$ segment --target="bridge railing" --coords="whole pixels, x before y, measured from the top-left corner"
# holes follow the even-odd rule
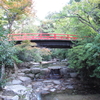
[[[51,33],[19,33],[15,34],[9,34],[8,37],[9,37],[9,41],[17,41],[30,40],[74,40],[78,39],[78,36],[77,35],[69,34],[65,34]]]

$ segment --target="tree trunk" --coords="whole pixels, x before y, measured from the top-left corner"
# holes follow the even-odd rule
[[[16,78],[18,75],[18,68],[16,63],[14,63],[14,64],[15,76]]]
[[[0,82],[0,90],[2,90],[3,86],[3,82],[5,75],[5,67],[4,63],[1,67],[1,71]]]
[[[3,80],[5,75],[5,66],[4,63],[1,67],[1,78],[0,79]]]

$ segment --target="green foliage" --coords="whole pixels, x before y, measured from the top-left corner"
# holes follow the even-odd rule
[[[13,29],[12,26],[15,20],[17,21],[18,20],[23,18],[23,15],[28,15],[28,16],[32,14],[34,17],[35,12],[34,14],[32,10],[34,9],[31,8],[32,2],[31,0],[1,0],[3,1],[0,0],[1,1],[0,4],[0,8],[4,13],[5,18],[6,16],[7,24],[7,29],[9,29],[9,33],[11,33]]]
[[[50,55],[43,55],[42,58],[44,61],[50,61],[52,58],[52,56]]]
[[[22,62],[19,58],[18,60],[18,56],[16,54],[12,56],[13,61],[17,64],[19,63],[23,63]]]
[[[13,56],[15,52],[15,51],[13,47],[12,48],[12,44],[7,41],[7,39],[3,39],[3,41],[0,41],[0,63],[3,64],[8,65],[12,65],[13,63],[12,55]]]
[[[17,47],[16,48],[17,51],[16,54],[19,60],[28,62],[29,61],[33,61],[33,57],[32,52],[31,50],[28,50],[24,47],[19,47],[21,46]]]
[[[7,81],[9,80],[6,78],[7,76],[6,74],[4,74],[4,78],[3,79],[0,79],[0,89],[2,89],[2,87],[4,87],[5,86]],[[0,73],[0,76],[1,76],[1,73]],[[1,71],[0,71],[1,72]]]
[[[19,60],[29,62],[30,61],[41,62],[43,58],[49,55],[50,55],[50,50],[46,48],[41,48],[35,47],[36,45],[36,43],[32,43],[28,41],[24,41],[21,45],[17,45],[16,47],[17,53],[16,54]]]
[[[100,33],[100,28],[99,30],[100,26],[100,13],[99,0],[94,1],[92,0],[83,0],[80,2],[75,2],[75,0],[74,0],[70,0],[70,4],[63,7],[63,9],[58,13],[54,13],[49,15],[51,16],[48,15],[48,17],[54,21],[55,25],[55,31],[59,33],[68,33],[66,34],[70,33],[77,34],[82,34],[87,33],[85,34]],[[76,1],[80,1],[78,0],[76,0]]]
[[[63,9],[58,13],[53,13],[49,15],[48,16],[49,19],[52,19],[55,24],[55,30],[53,31],[60,33],[67,33],[78,34],[79,38],[80,38],[78,42],[77,44],[76,42],[76,46],[71,49],[68,50],[68,55],[69,63],[70,63],[69,67],[74,68],[78,71],[84,76],[82,77],[93,77],[100,78],[100,35],[96,35],[99,34],[100,34],[100,0],[70,0],[69,4],[63,7]],[[55,56],[59,58],[61,55],[63,58],[62,51],[63,50],[57,50],[55,53],[54,51],[52,56]],[[67,49],[65,54],[66,55],[67,53]]]
[[[46,21],[41,21],[41,25],[39,27],[38,32],[41,33],[54,33],[54,28],[55,30],[54,23],[52,20],[48,20]]]
[[[90,40],[88,41],[83,41],[85,42],[78,41],[81,43],[79,44],[75,47],[74,47],[68,51],[68,55],[69,63],[70,63],[69,67],[74,68],[80,72],[83,72],[83,76],[86,77],[86,76],[89,77],[95,77],[100,78],[100,69],[99,71],[100,67],[100,36],[99,34],[95,36],[92,36]]]
[[[51,50],[52,54],[51,57],[53,58],[62,59],[60,60],[67,58],[67,49],[53,49]]]

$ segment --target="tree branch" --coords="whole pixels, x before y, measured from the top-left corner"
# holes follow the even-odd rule
[[[89,26],[97,32],[98,32],[96,28],[94,27],[90,21],[89,16],[88,17],[89,21],[88,21],[83,18],[78,14],[77,13],[79,20],[80,21],[85,24]]]

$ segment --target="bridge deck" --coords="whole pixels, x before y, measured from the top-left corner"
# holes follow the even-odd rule
[[[18,33],[16,34],[9,34],[8,37],[9,37],[9,41],[18,41],[31,40],[77,40],[78,39],[77,35],[69,34],[60,34],[56,33],[58,34],[54,33]]]
[[[21,41],[28,40],[32,41],[30,42],[34,42],[38,45],[37,46],[41,47],[54,48],[71,48],[73,45],[72,41],[74,41],[78,39],[77,35],[69,34],[63,34],[49,33],[20,33],[16,34],[10,34],[8,35],[9,39],[9,41],[16,41],[17,44],[21,43]]]

